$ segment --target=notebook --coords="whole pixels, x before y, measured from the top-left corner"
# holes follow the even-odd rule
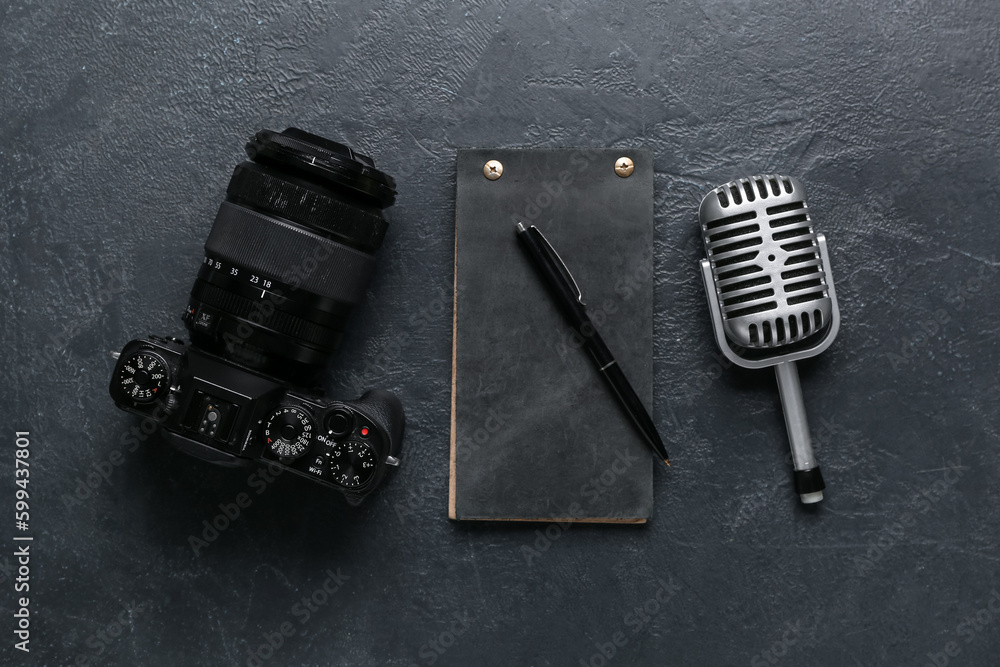
[[[643,523],[650,516],[653,502],[652,472],[655,458],[594,366],[578,335],[567,325],[517,241],[514,228],[518,221],[538,227],[563,259],[581,289],[589,315],[646,407],[652,407],[653,235],[653,161],[649,151],[628,149],[472,149],[458,151],[449,517],[455,520],[469,520]],[[502,174],[493,181],[484,175],[484,166],[492,159],[502,164]],[[614,168],[623,156],[632,160],[635,170],[624,178]]]

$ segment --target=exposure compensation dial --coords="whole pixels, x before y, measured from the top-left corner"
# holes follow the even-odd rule
[[[324,446],[324,453],[325,463],[332,482],[347,489],[353,490],[362,488],[371,480],[375,473],[377,465],[375,452],[369,443],[352,440],[340,441],[328,436],[322,436],[318,439]]]

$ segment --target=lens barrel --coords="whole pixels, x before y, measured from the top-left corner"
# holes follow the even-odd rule
[[[245,145],[250,159],[236,166],[205,247],[206,254],[183,318],[191,334],[193,345],[231,361],[297,385],[316,384],[339,343],[348,316],[363,298],[375,267],[374,252],[380,247],[388,226],[382,211],[395,201],[395,181],[375,168],[374,161],[349,147],[291,127],[283,132],[260,131]]]

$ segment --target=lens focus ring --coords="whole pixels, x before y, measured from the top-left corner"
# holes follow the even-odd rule
[[[205,247],[209,255],[218,255],[238,265],[254,269],[272,278],[347,304],[357,304],[362,300],[375,265],[373,256],[318,235],[297,226],[277,220],[230,202],[222,203]]]
[[[363,210],[357,206],[267,173],[261,166],[251,163],[244,163],[237,166],[227,189],[229,199],[261,210],[268,211],[287,219],[331,234],[341,242],[368,252],[375,252],[380,246],[389,225],[382,215]]]

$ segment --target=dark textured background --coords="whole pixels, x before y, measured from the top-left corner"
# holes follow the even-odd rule
[[[1000,646],[998,606],[998,268],[997,88],[1000,65],[996,8],[984,2],[829,2],[513,3],[135,2],[13,1],[0,8],[0,219],[3,230],[3,479],[0,508],[13,503],[13,431],[32,433],[32,653],[16,660],[62,666],[81,656],[103,664],[239,664],[286,620],[297,630],[266,664],[600,665],[595,645],[626,638],[609,664],[868,665],[992,664]],[[455,150],[461,146],[648,146],[656,156],[655,417],[668,437],[674,468],[655,472],[656,513],[646,527],[572,526],[547,543],[532,525],[457,525],[446,521]],[[281,477],[208,547],[195,556],[187,539],[247,487],[246,473],[213,468],[151,443],[131,452],[120,443],[137,421],[114,408],[106,393],[111,350],[138,333],[182,334],[180,315],[216,208],[246,136],[292,123],[368,150],[401,184],[380,268],[328,384],[334,395],[349,396],[372,384],[399,391],[409,415],[404,466],[379,495],[356,511],[319,486]],[[793,174],[804,180],[817,228],[829,236],[844,326],[832,349],[802,369],[804,389],[829,490],[817,512],[800,508],[787,480],[785,435],[771,374],[718,369],[698,273],[697,203],[710,186],[757,170]],[[292,606],[322,585],[329,567],[350,577],[328,603],[300,625]],[[124,458],[85,500],[67,506],[66,497],[119,449]],[[0,613],[4,656],[12,655],[12,586],[6,573]],[[681,588],[650,617],[629,615],[656,595],[658,577]],[[124,632],[106,644],[98,637],[132,604]]]

